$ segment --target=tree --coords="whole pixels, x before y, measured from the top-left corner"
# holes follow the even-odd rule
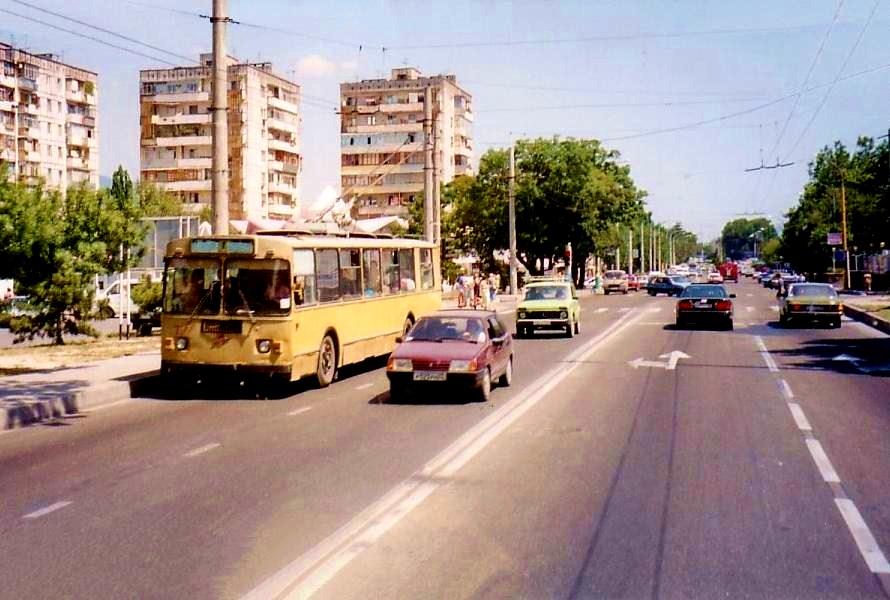
[[[637,223],[641,215],[645,193],[635,187],[628,166],[618,164],[619,153],[606,149],[596,140],[554,139],[520,140],[515,146],[516,174],[515,190],[516,208],[517,258],[532,273],[544,260],[562,256],[570,242],[577,267],[588,254],[606,251],[615,245],[614,223]],[[447,186],[443,196],[450,196],[452,209],[445,229],[462,251],[476,254],[487,271],[494,268],[494,252],[508,248],[508,186],[509,152],[493,149],[482,155],[477,176],[458,179]],[[580,286],[583,282],[583,268],[575,273]]]
[[[140,221],[149,209],[155,210],[164,203],[150,188],[133,188],[125,171],[118,169],[112,190],[94,190],[83,185],[73,186],[64,194],[38,186],[30,187],[0,175],[0,278],[14,278],[38,309],[37,314],[22,323],[17,332],[19,340],[41,335],[51,336],[55,343],[61,344],[65,333],[96,333],[85,323],[92,307],[93,294],[92,283],[95,276],[119,271],[135,263],[142,254],[146,225]],[[129,256],[121,256],[120,247],[133,249]]]
[[[767,218],[746,219],[740,218],[729,222],[724,225],[722,232],[723,247],[726,259],[735,260],[746,258],[754,255],[754,245],[756,239],[758,244],[764,241],[778,237],[775,227]]]

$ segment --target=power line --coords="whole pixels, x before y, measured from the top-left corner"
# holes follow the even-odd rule
[[[517,112],[537,110],[557,110],[587,108],[632,108],[686,106],[692,105],[717,104],[736,102],[752,102],[752,99],[727,99],[723,100],[706,100],[684,101],[651,102],[635,103],[601,103],[570,105],[559,105],[524,107],[508,107],[476,110],[477,113],[506,112]]]
[[[693,37],[731,34],[729,35],[760,33],[782,33],[817,28],[821,25],[806,25],[804,26],[795,26],[764,28],[718,29],[682,32],[605,35],[565,38],[476,42],[405,45],[399,45],[387,46],[387,50],[441,49],[448,48],[468,48],[510,46],[521,46],[609,41],[625,41]]]
[[[616,90],[585,88],[540,86],[515,83],[499,83],[475,80],[461,80],[460,84],[488,87],[498,87],[512,89],[521,89],[541,91],[567,92],[601,94],[627,94],[650,95],[681,96],[734,96],[742,94],[749,94],[762,96],[765,94],[745,91],[719,92],[672,91],[646,90]]]
[[[180,55],[160,47],[146,43],[134,38],[123,35],[111,30],[103,28],[69,16],[20,0],[9,0],[15,3],[25,6],[37,11],[52,15],[113,36],[150,49],[191,62],[195,62],[193,58]]]
[[[876,0],[866,22],[860,32],[833,81],[830,84],[816,110],[805,127],[788,152],[790,154],[794,152],[802,140],[813,124],[819,113],[824,106],[835,85],[841,76],[862,40],[871,22],[880,3],[880,0]]]
[[[814,69],[824,49],[826,43],[838,18],[845,0],[840,0],[837,7],[831,22],[823,37],[817,52],[812,61],[801,87],[800,91],[794,98],[794,102],[788,116],[772,149],[767,155],[771,155],[777,150],[780,143],[790,122],[801,96],[805,90]]]
[[[43,25],[50,28],[79,37],[83,38],[120,50],[165,64],[172,66],[178,66],[167,60],[135,50],[108,42],[99,38],[64,28],[30,16],[23,15],[0,7],[1,12]]]

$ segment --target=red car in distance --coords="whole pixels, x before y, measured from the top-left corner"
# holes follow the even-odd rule
[[[632,274],[628,274],[627,279],[627,287],[628,291],[638,291],[641,289],[640,278],[636,275]]]
[[[489,399],[493,382],[497,380],[501,386],[510,386],[513,374],[513,348],[512,337],[493,311],[445,310],[420,318],[390,356],[387,363],[387,374],[390,384],[390,396],[393,401],[400,401],[413,391],[441,390],[452,392],[458,401],[469,393],[482,402]]]

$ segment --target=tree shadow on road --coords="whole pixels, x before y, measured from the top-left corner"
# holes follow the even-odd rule
[[[784,350],[771,350],[772,354],[788,359],[783,367],[810,370],[820,370],[880,377],[890,377],[890,338],[823,338],[801,342],[793,348]]]

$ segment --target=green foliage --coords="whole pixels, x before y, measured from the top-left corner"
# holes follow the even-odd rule
[[[888,174],[888,142],[876,146],[872,138],[863,137],[858,140],[855,152],[851,153],[838,141],[831,147],[824,147],[809,166],[809,180],[805,185],[797,205],[787,213],[787,221],[783,230],[781,250],[783,255],[797,270],[814,273],[826,271],[831,265],[832,249],[826,242],[828,232],[842,232],[841,196],[842,182],[846,198],[848,248],[873,253],[890,243],[890,200]]]
[[[37,335],[51,337],[55,343],[63,343],[63,334],[93,334],[92,329],[84,323],[92,307],[93,295],[92,283],[96,275],[118,272],[136,263],[143,252],[146,227],[140,220],[153,205],[155,193],[142,194],[134,190],[125,171],[117,169],[112,190],[93,190],[83,185],[70,187],[65,194],[44,189],[41,185],[31,187],[0,177],[0,278],[14,278],[24,294],[30,295],[37,313],[20,321],[15,331],[20,339],[30,339]],[[120,247],[131,248],[129,259],[120,253]]]
[[[95,87],[92,81],[85,81],[84,84],[84,91],[86,95],[91,95],[94,93]]]
[[[761,259],[767,264],[775,264],[784,261],[781,252],[781,241],[777,238],[773,238],[765,241],[759,251]]]
[[[159,282],[153,282],[147,278],[132,286],[131,295],[134,303],[140,307],[141,312],[151,312],[162,306],[162,284]]]
[[[739,218],[725,224],[722,233],[723,246],[726,258],[734,260],[745,258],[754,254],[755,237],[759,246],[762,242],[778,237],[775,227],[767,218],[748,219]]]
[[[576,260],[614,246],[616,233],[613,224],[637,222],[642,217],[645,192],[636,188],[627,166],[618,164],[619,152],[605,149],[597,140],[554,139],[520,140],[515,147],[515,182],[517,249],[518,259],[533,273],[538,260],[561,257],[567,244],[571,243]],[[477,175],[473,177],[460,177],[447,185],[443,193],[443,238],[449,240],[458,250],[479,256],[484,271],[495,271],[493,252],[509,247],[508,210],[509,151],[492,149],[482,156]]]

